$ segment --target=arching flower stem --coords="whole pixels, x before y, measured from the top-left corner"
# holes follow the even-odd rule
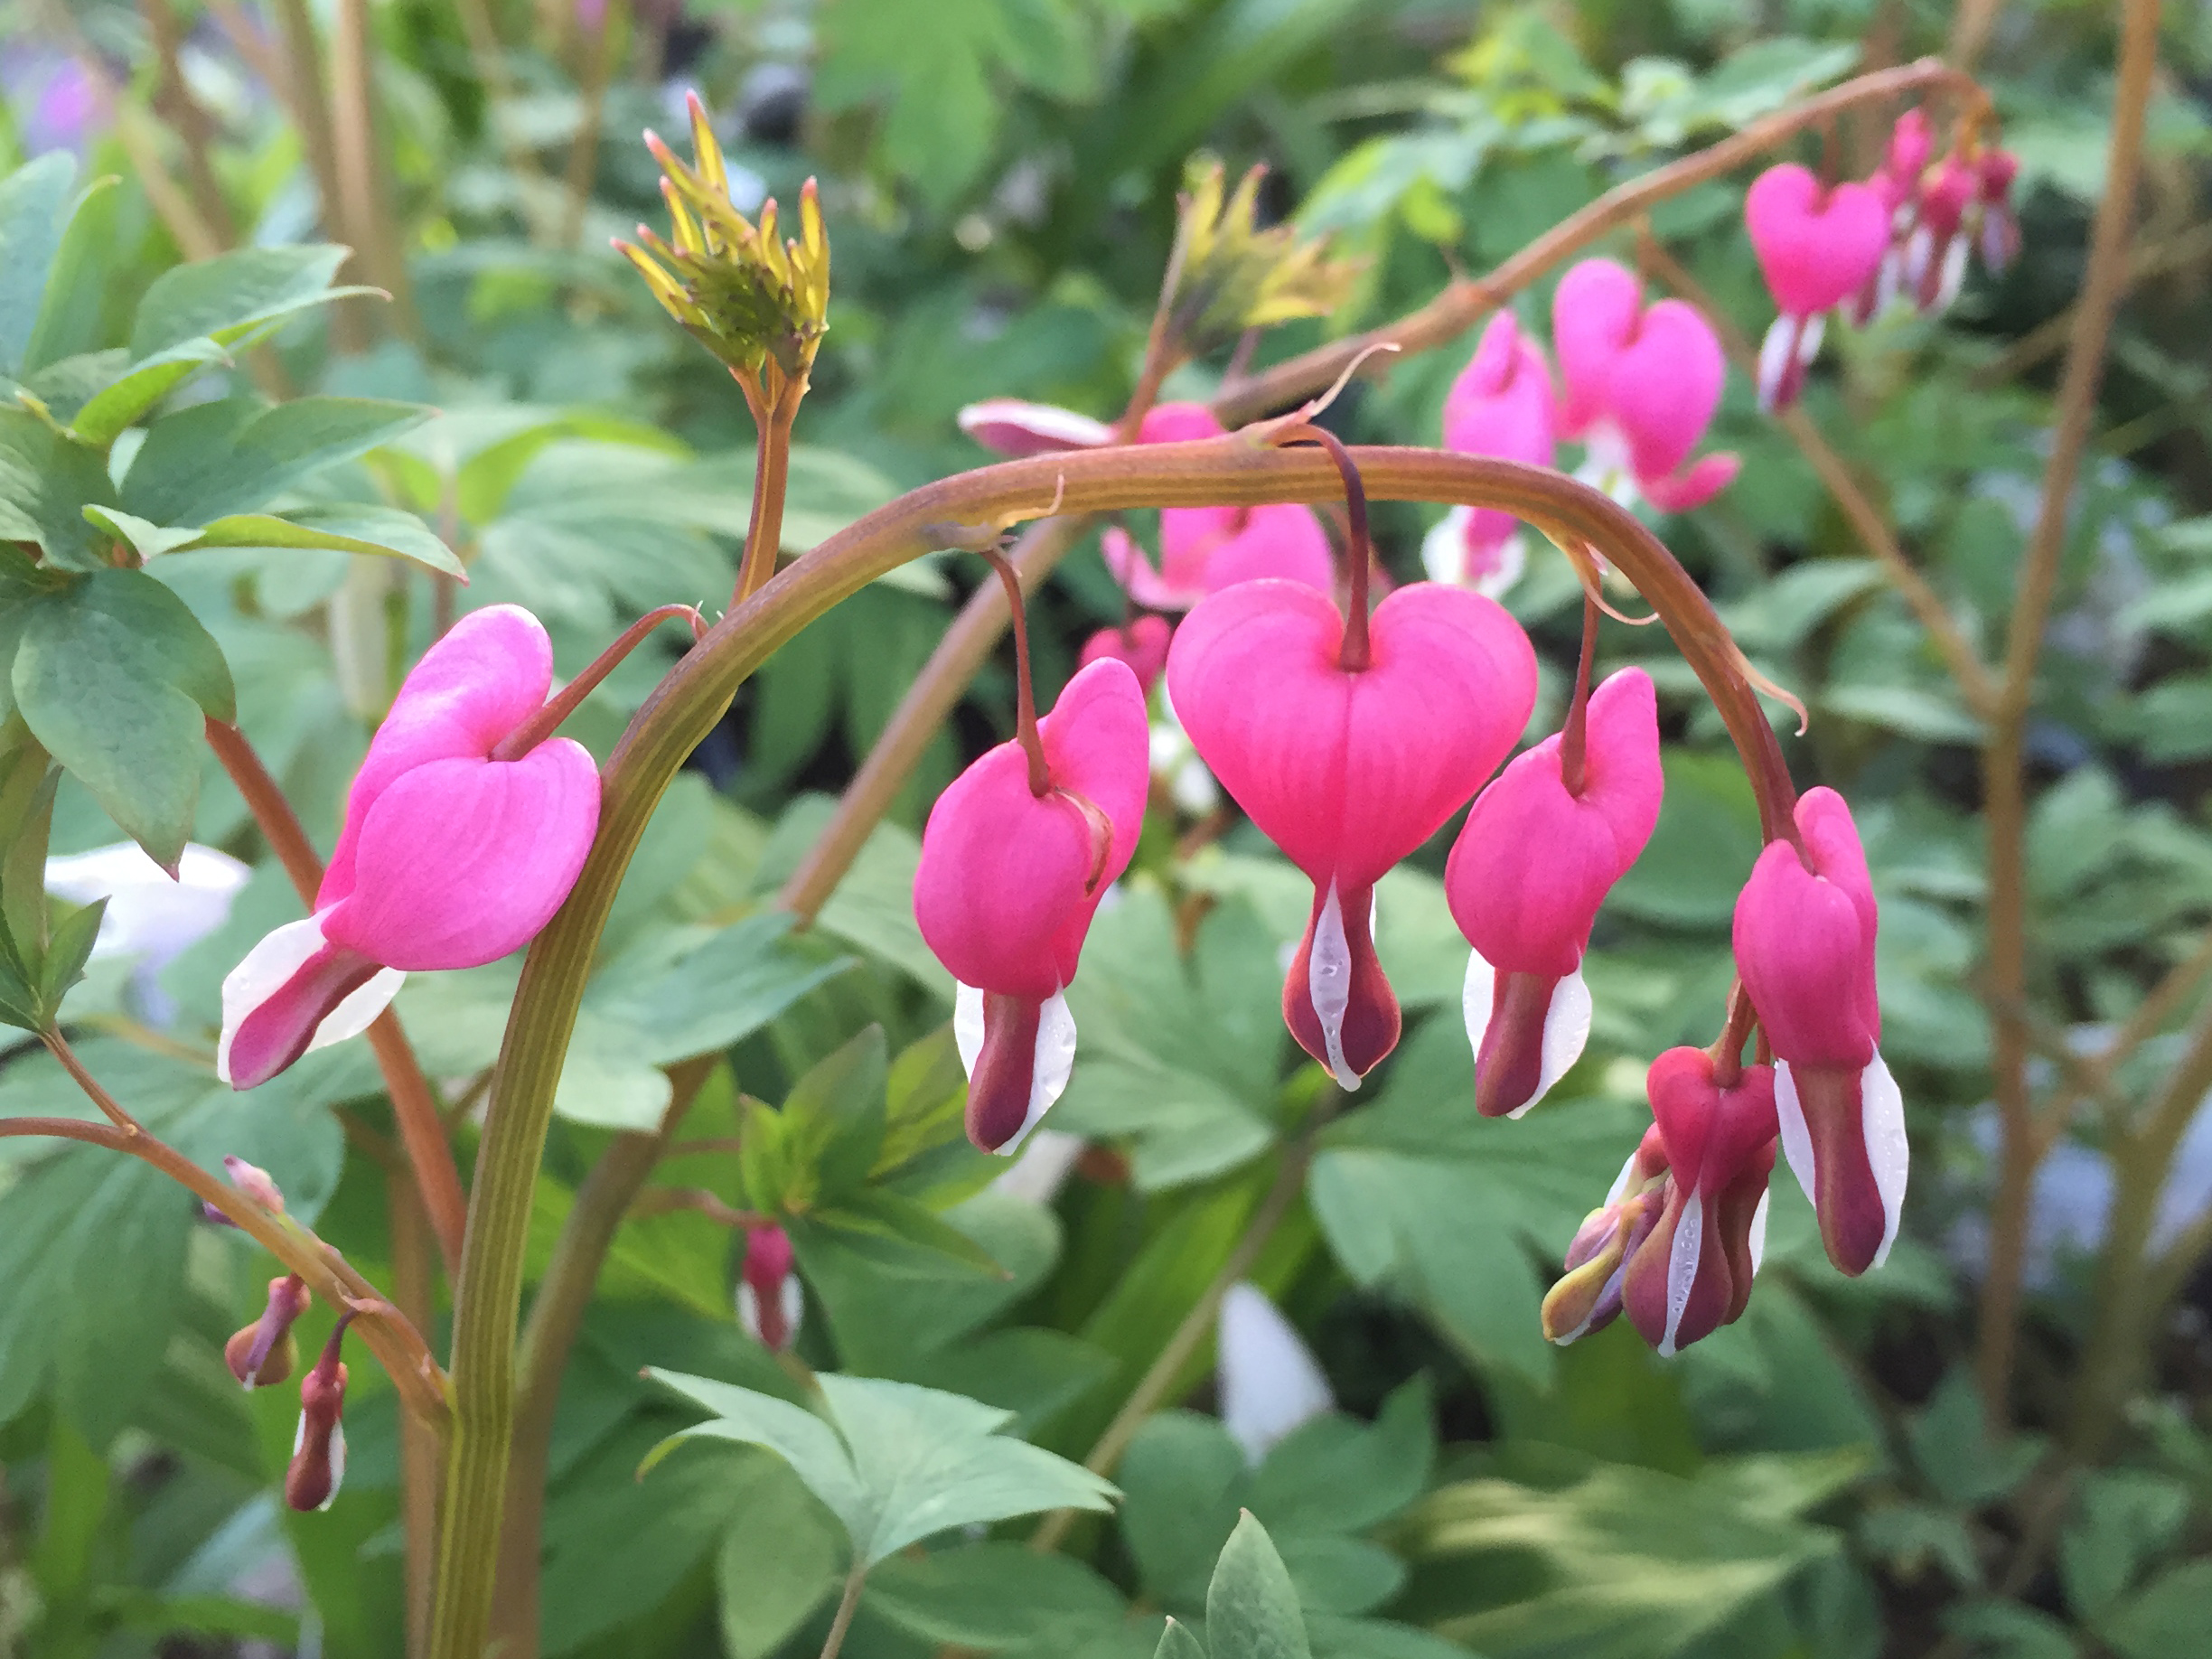
[[[1357,468],[1345,445],[1336,436],[1317,426],[1305,424],[1283,429],[1275,436],[1277,445],[1318,445],[1326,449],[1340,475],[1347,509],[1347,598],[1344,633],[1338,657],[1338,667],[1354,672],[1367,669],[1372,660],[1369,592],[1372,557],[1365,491]]]
[[[1051,789],[1049,772],[1038,730],[1026,628],[1026,605],[1019,578],[1003,553],[994,546],[976,549],[991,566],[1004,589],[1009,607],[1016,657],[1017,702],[1017,741],[1021,745],[1027,761],[1029,787],[1033,795],[1042,799]]]
[[[1707,1051],[1712,1059],[1714,1083],[1722,1089],[1733,1088],[1742,1074],[1742,1052],[1757,1018],[1751,1001],[1739,979],[1732,982],[1729,995],[1727,1017],[1721,1033]],[[1761,1064],[1767,1063],[1762,1054]]]
[[[595,660],[546,702],[537,714],[507,736],[492,749],[491,758],[501,761],[518,760],[548,738],[660,623],[674,616],[685,616],[691,622],[694,643],[704,637],[707,624],[696,606],[678,604],[660,606],[638,619],[603,651]]]

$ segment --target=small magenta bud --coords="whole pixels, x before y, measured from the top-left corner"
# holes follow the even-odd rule
[[[292,1326],[311,1303],[311,1296],[299,1276],[288,1275],[270,1279],[267,1307],[259,1319],[234,1333],[225,1345],[225,1361],[232,1373],[248,1389],[269,1386],[284,1381],[291,1374],[296,1363],[296,1346],[292,1335]]]
[[[793,1250],[788,1234],[783,1227],[772,1224],[751,1229],[747,1236],[745,1258],[736,1295],[737,1315],[745,1331],[773,1352],[786,1351],[794,1340],[804,1313],[804,1292],[793,1268]]]
[[[339,1355],[351,1313],[342,1317],[316,1364],[303,1378],[301,1388],[302,1410],[292,1457],[285,1480],[286,1501],[292,1509],[304,1512],[328,1509],[342,1484],[346,1454],[342,1416],[348,1371]]]

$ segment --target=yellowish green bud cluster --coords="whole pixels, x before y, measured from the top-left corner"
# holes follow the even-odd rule
[[[756,226],[730,200],[726,164],[697,94],[689,100],[695,158],[689,165],[650,131],[644,140],[662,169],[661,192],[670,212],[671,232],[667,239],[640,226],[642,248],[618,239],[614,244],[635,266],[664,308],[745,383],[748,392],[775,402],[784,384],[803,384],[826,325],[830,253],[812,179],[800,192],[798,238],[779,239],[776,202],[764,202]]]
[[[1256,165],[1245,174],[1233,193],[1226,193],[1224,171],[1217,160],[1193,161],[1182,201],[1177,270],[1171,306],[1171,326],[1191,351],[1201,351],[1243,331],[1290,320],[1327,314],[1346,298],[1360,271],[1359,261],[1330,257],[1326,239],[1301,239],[1292,224],[1256,228],[1257,193],[1266,169]]]

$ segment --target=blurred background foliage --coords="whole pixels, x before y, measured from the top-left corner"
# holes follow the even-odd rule
[[[979,678],[814,930],[788,934],[770,905],[980,565],[945,555],[871,586],[794,642],[745,691],[664,804],[625,886],[565,1076],[540,1190],[540,1271],[577,1190],[614,1137],[651,1132],[670,1096],[664,1065],[722,1054],[616,1240],[560,1393],[546,1468],[547,1654],[811,1654],[822,1641],[848,1545],[791,1470],[724,1446],[632,1476],[645,1450],[686,1420],[644,1364],[800,1397],[730,1316],[734,1234],[700,1197],[792,1216],[811,1364],[985,1400],[1079,1459],[1097,1442],[1293,1160],[1311,1160],[1250,1271],[1317,1354],[1336,1406],[1258,1458],[1213,1411],[1210,1336],[1129,1446],[1114,1517],[1076,1526],[1064,1554],[940,1541],[887,1560],[870,1579],[847,1651],[882,1659],[952,1649],[1105,1658],[1150,1653],[1162,1615],[1197,1616],[1240,1506],[1273,1537],[1317,1651],[1362,1659],[1873,1659],[1874,1654],[2181,1659],[2212,1629],[2212,1116],[2195,1109],[2150,1187],[2119,1183],[2111,1138],[2203,1023],[2076,1087],[2212,914],[2212,8],[2167,8],[2133,254],[2029,725],[2028,893],[2039,1083],[2076,1111],[2037,1176],[2017,1383],[1995,1411],[1974,1383],[1997,1120],[1984,944],[1979,717],[1804,455],[1733,375],[1715,436],[1746,466],[1729,492],[1662,533],[1717,600],[1747,652],[1811,706],[1809,735],[1788,745],[1801,782],[1842,789],[1864,831],[1882,910],[1887,1047],[1911,1107],[1917,1174],[1905,1236],[1888,1269],[1849,1282],[1829,1268],[1791,1184],[1775,1187],[1773,1247],[1748,1317],[1667,1364],[1623,1326],[1556,1351],[1535,1308],[1569,1237],[1634,1143],[1658,1049],[1715,1028],[1729,977],[1728,920],[1759,840],[1749,789],[1664,646],[1608,623],[1601,667],[1642,662],[1660,687],[1669,743],[1665,817],[1596,941],[1598,1028],[1563,1096],[1517,1125],[1473,1111],[1439,842],[1382,885],[1382,946],[1410,1036],[1364,1097],[1315,1139],[1296,1133],[1321,1086],[1275,1013],[1280,942],[1297,937],[1307,901],[1248,826],[1195,851],[1164,810],[1121,903],[1101,914],[1072,992],[1085,1055],[1054,1126],[1092,1142],[1058,1191],[994,1186],[959,1125],[947,985],[906,900],[927,803],[964,760],[1011,731],[1010,655]],[[901,491],[986,459],[953,423],[988,395],[1059,402],[1111,419],[1129,389],[1188,156],[1267,167],[1269,215],[1327,233],[1366,262],[1352,299],[1326,322],[1288,323],[1259,342],[1256,365],[1423,304],[1456,272],[1480,272],[1599,194],[1810,89],[1945,46],[1979,53],[2020,176],[2024,255],[1944,317],[1892,313],[1835,352],[1807,411],[1987,659],[2001,654],[2017,570],[2048,453],[2052,389],[2097,203],[2111,116],[2115,7],[2090,0],[340,0],[6,6],[0,161],[73,150],[104,190],[61,242],[42,307],[5,239],[7,303],[38,318],[11,370],[61,420],[136,358],[155,283],[180,258],[344,242],[344,270],[302,277],[302,312],[127,417],[110,469],[137,468],[164,425],[216,398],[386,400],[232,501],[468,567],[462,605],[515,601],[546,621],[572,674],[623,622],[726,591],[750,501],[752,429],[726,379],[606,246],[661,220],[642,127],[678,131],[695,87],[714,113],[742,208],[818,175],[836,250],[831,324],[797,431],[786,548],[800,551]],[[0,1653],[382,1655],[403,1651],[396,1417],[389,1387],[357,1364],[353,1472],[327,1514],[290,1515],[274,1501],[292,1417],[287,1390],[241,1396],[220,1367],[270,1270],[137,1166],[9,1140],[0,1178]],[[242,1096],[214,1087],[205,1062],[230,962],[297,911],[211,761],[192,837],[257,864],[228,921],[164,966],[104,957],[69,1006],[90,1064],[203,1159],[238,1151],[277,1173],[296,1212],[380,1283],[389,1114],[364,1055],[341,1049]],[[240,719],[323,846],[395,675],[429,638],[438,601],[412,567],[326,544],[210,547],[155,568],[220,646]],[[417,980],[398,1006],[456,1108],[473,1104],[496,1052],[515,966]],[[1650,226],[1741,333],[1769,310],[1741,227],[1741,177],[1670,200]],[[1429,443],[1472,338],[1354,384],[1329,419],[1347,438]],[[1063,565],[1033,609],[1042,703],[1122,603],[1092,541]],[[2133,1271],[2159,1286],[2139,1365],[2094,1434],[2075,1404],[2096,1359],[2099,1287]],[[1562,561],[1536,560],[1508,602],[1546,663],[1535,732],[1555,725],[1572,669],[1579,592]],[[642,652],[569,728],[603,755],[670,657]],[[54,1111],[59,1074],[35,1054],[0,1067],[0,1112]],[[63,789],[53,849],[116,840],[103,801]],[[1437,511],[1377,512],[1379,546],[1401,580]],[[2114,1203],[2155,1205],[2147,1255],[2116,1261]],[[1878,159],[1889,110],[1833,135],[1849,166]],[[1193,365],[1167,395],[1205,397],[1224,363]]]

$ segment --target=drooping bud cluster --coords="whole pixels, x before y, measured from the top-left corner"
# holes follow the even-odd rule
[[[804,1291],[794,1268],[794,1254],[790,1236],[783,1227],[772,1223],[747,1229],[745,1256],[736,1293],[736,1308],[741,1326],[771,1351],[787,1351],[795,1340],[804,1315]]]
[[[1565,1273],[1544,1300],[1543,1319],[1547,1337],[1564,1344],[1605,1325],[1624,1309],[1646,1341],[1664,1357],[1741,1317],[1764,1247],[1767,1187],[1777,1131],[1774,1073],[1769,1067],[1718,1064],[1707,1051],[1681,1046],[1659,1055],[1647,1073],[1647,1092],[1654,1120],[1602,1207],[1587,1218],[1570,1248]]]
[[[467,614],[415,664],[380,728],[349,792],[345,820],[310,917],[275,929],[225,979],[217,1073],[238,1089],[249,1089],[281,1073],[307,1052],[362,1032],[391,1000],[408,971],[471,968],[498,960],[527,942],[552,918],[577,878],[597,827],[599,801],[597,764],[578,743],[553,736],[515,751],[586,680],[582,677],[551,707],[552,647],[542,625],[519,606],[496,605]]]
[[[2020,235],[2010,202],[2019,158],[2007,150],[1976,146],[1969,137],[1931,166],[1935,134],[1925,112],[1907,110],[1894,126],[1881,166],[1865,182],[1823,183],[1801,165],[1782,163],[1761,174],[1746,196],[1746,226],[1780,314],[1768,332],[1760,356],[1759,391],[1762,408],[1779,408],[1795,401],[1821,344],[1827,314],[1834,311],[1861,327],[1900,296],[1924,313],[1946,309],[1960,291],[1972,251],[1994,276],[2017,254]]]
[[[346,1443],[342,1418],[348,1374],[340,1354],[351,1312],[342,1316],[316,1363],[301,1380],[301,1413],[284,1486],[286,1504],[296,1512],[329,1509],[342,1486],[346,1463]]]

